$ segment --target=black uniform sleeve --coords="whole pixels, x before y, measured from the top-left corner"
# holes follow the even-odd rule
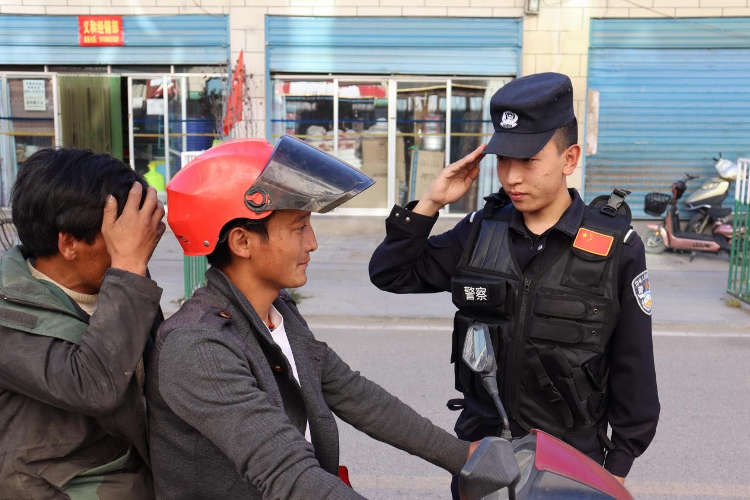
[[[369,265],[370,281],[381,290],[397,293],[432,293],[450,290],[451,279],[454,275],[471,228],[471,215],[467,216],[452,229],[442,234],[427,238],[437,219],[412,212],[409,208],[413,208],[416,202],[412,202],[405,208],[396,205],[386,220],[386,237],[374,252]]]
[[[608,412],[609,423],[612,428],[612,439],[615,447],[606,457],[605,468],[612,474],[622,477],[627,475],[635,458],[639,456],[647,449],[655,434],[660,411],[654,361],[650,304],[641,305],[633,288],[633,280],[647,270],[643,242],[635,233],[631,233],[629,240],[624,246],[619,272],[620,316],[611,341],[610,360],[610,391],[611,397]]]

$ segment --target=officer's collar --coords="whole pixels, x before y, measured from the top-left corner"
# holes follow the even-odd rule
[[[567,189],[572,200],[571,204],[566,210],[554,226],[550,230],[558,230],[572,237],[576,235],[581,223],[586,205],[575,188]],[[526,234],[529,232],[525,225],[522,213],[514,209],[511,216],[510,227],[521,234]]]

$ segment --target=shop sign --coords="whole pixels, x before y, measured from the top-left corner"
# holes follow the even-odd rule
[[[124,46],[124,32],[122,20],[122,16],[78,16],[79,34],[79,46]]]
[[[29,80],[23,79],[24,111],[46,111],[46,80]]]

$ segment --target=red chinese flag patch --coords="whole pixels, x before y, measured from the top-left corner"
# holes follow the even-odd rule
[[[609,253],[615,237],[603,234],[584,228],[580,228],[573,244],[573,247],[589,253],[602,256],[607,256]]]

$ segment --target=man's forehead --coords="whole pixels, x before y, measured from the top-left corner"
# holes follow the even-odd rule
[[[311,213],[312,212],[307,211],[297,210],[288,210],[288,211],[293,218],[293,223],[295,223],[300,222],[309,217],[310,217]]]

